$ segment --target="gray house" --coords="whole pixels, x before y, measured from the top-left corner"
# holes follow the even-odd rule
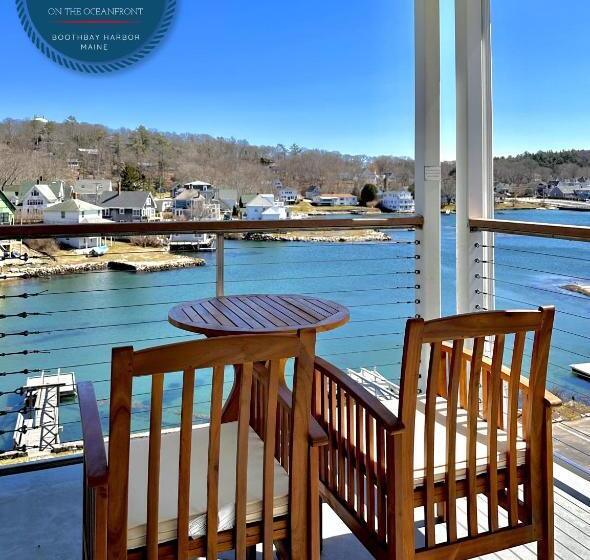
[[[116,191],[104,193],[99,197],[97,204],[103,208],[103,218],[118,222],[137,222],[148,221],[156,216],[156,205],[155,200],[149,192],[143,191]]]
[[[219,189],[217,192],[216,198],[220,205],[221,212],[228,212],[232,213],[238,209],[239,205],[239,195],[237,189]]]

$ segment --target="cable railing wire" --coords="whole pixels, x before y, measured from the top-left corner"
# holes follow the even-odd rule
[[[522,249],[512,248],[502,246],[494,245],[479,244],[476,246],[481,247],[492,248],[497,250],[506,251],[518,252],[528,254],[536,255],[544,257],[554,257],[567,259],[590,263],[590,259],[586,259],[581,257],[574,256],[561,254],[557,254],[534,251]]]
[[[175,305],[187,302],[184,300],[175,300],[173,301],[166,301],[128,304],[109,306],[81,308],[59,309],[43,313],[43,315],[59,314],[81,312],[103,311],[108,310],[126,309],[147,307],[151,307],[167,305]],[[386,290],[412,290],[416,289],[416,285],[409,286],[397,286],[381,289],[381,291]],[[328,291],[324,292],[301,292],[302,295],[314,295],[324,293],[342,293],[344,292],[332,291]],[[369,292],[379,291],[372,289],[362,289],[358,290],[351,290],[343,293]],[[411,301],[406,303],[412,303]],[[348,307],[353,307],[349,305]]]
[[[582,277],[570,274],[561,274],[553,271],[549,271],[545,270],[519,266],[500,262],[496,261],[498,260],[493,261],[480,260],[481,263],[488,263],[504,267],[538,273],[542,273],[550,275],[579,280],[586,281],[590,282],[590,278],[586,277]]]
[[[563,296],[567,296],[573,298],[588,301],[587,296],[578,296],[575,294],[569,293],[566,291],[560,292],[556,290],[552,290],[547,288],[543,288],[536,286],[522,284],[502,279],[486,277],[487,276],[477,275],[479,279],[487,280],[491,280],[505,284],[517,286],[523,288],[536,290],[554,294]]]
[[[496,293],[494,297],[504,300],[525,305],[535,307],[538,305],[532,303],[517,299],[501,295]],[[590,320],[590,315],[586,315],[586,316],[565,311],[560,309],[556,309],[556,313],[578,318],[583,319]],[[486,292],[480,292],[483,294]]]
[[[73,346],[65,346],[46,348],[39,350],[25,350],[17,352],[6,353],[6,355],[48,354],[50,353],[78,349],[94,348],[106,346],[127,345],[146,342],[157,342],[167,340],[193,338],[198,335],[193,334],[184,334],[168,336],[162,336],[127,340],[114,340],[98,343],[77,345]],[[359,335],[339,336],[322,336],[319,340],[323,342],[337,341],[342,340],[389,336],[400,336],[404,333],[400,331],[389,331],[381,333],[372,333]],[[54,367],[46,369],[56,369]]]
[[[108,324],[102,325],[92,325],[40,331],[25,331],[9,333],[0,333],[0,338],[15,336],[20,336],[27,337],[33,335],[49,334],[100,329],[109,328],[117,328],[150,324],[164,323],[168,323],[167,319],[160,319],[158,320],[148,320],[133,322]],[[399,320],[412,318],[412,316],[401,316],[397,317],[388,317],[375,319],[375,318],[359,320],[350,320],[348,324],[364,322],[373,322],[377,320]]]
[[[211,285],[215,285],[216,281],[214,280],[185,282],[168,284],[158,284],[134,286],[126,286],[111,288],[101,288],[83,289],[59,291],[50,291],[46,290],[34,293],[25,293],[10,295],[0,295],[0,299],[13,298],[24,298],[46,296],[73,295],[88,293],[99,293],[146,289],[159,289],[179,287]],[[342,278],[341,274],[335,275],[306,276],[294,277],[284,277],[241,279],[226,279],[224,283],[278,282],[283,281],[306,280],[316,280]],[[346,278],[355,278],[398,275],[409,274],[415,275],[420,273],[418,269],[407,270],[363,273],[359,274],[347,274]]]

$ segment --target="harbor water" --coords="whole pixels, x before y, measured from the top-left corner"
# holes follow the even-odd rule
[[[0,345],[0,392],[12,391],[26,383],[26,374],[14,372],[40,369],[74,371],[78,380],[93,380],[106,428],[107,422],[111,347],[129,345],[139,348],[191,339],[192,335],[167,324],[167,312],[175,303],[215,295],[215,253],[199,255],[208,261],[205,267],[140,274],[113,271],[28,280],[1,285],[0,294],[15,295],[25,292],[39,295],[25,299],[11,298],[2,300],[2,315],[26,312],[47,313],[26,318],[12,317],[1,320],[1,331],[7,334],[28,331],[36,334],[4,337]],[[343,368],[375,367],[389,379],[398,380],[405,319],[415,314],[415,285],[420,283],[419,262],[414,259],[413,231],[391,231],[392,243],[327,243],[226,241],[225,293],[308,293],[339,302],[350,307],[351,322],[342,328],[319,336],[318,353]],[[568,284],[590,285],[590,244],[542,238],[498,235],[495,239],[496,285],[496,308],[527,308],[543,304],[554,304],[558,311],[551,355],[548,386],[569,397],[590,399],[590,383],[570,373],[571,363],[590,362],[590,297],[561,288]],[[455,312],[455,216],[442,216],[443,314]],[[499,219],[590,225],[590,212],[516,210],[497,214]],[[172,374],[166,382],[164,422],[173,425],[179,422],[180,377]],[[134,386],[134,426],[140,430],[149,418],[149,381],[142,380]],[[77,440],[80,435],[77,404],[61,408],[62,441]],[[195,416],[205,418],[209,393],[209,375],[197,376]],[[18,405],[20,397],[12,393],[0,396],[0,410]],[[14,428],[14,414],[0,416],[0,431]],[[10,433],[0,438],[3,449],[12,446]],[[43,353],[13,354],[24,350]],[[227,389],[232,380],[228,372]]]

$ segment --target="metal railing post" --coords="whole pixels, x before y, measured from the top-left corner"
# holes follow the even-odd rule
[[[219,232],[216,236],[216,296],[220,297],[224,295],[224,234]]]

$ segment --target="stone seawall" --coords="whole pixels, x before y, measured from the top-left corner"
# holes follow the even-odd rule
[[[312,232],[284,233],[249,233],[243,234],[243,239],[249,241],[278,242],[298,242],[321,243],[346,243],[355,242],[359,243],[374,242],[386,242],[391,240],[390,236],[381,231],[369,230],[358,231],[355,230],[351,231]]]
[[[137,272],[154,272],[185,268],[205,266],[206,261],[199,258],[179,257],[169,261],[156,261],[152,262],[146,261],[137,262],[109,260],[94,262],[70,264],[61,264],[57,263],[42,266],[26,265],[15,266],[7,268],[3,271],[2,276],[5,280],[16,279],[41,278],[62,275],[88,273],[107,270]]]
[[[588,296],[590,296],[590,286],[588,285],[569,284],[567,285],[561,286],[561,288],[569,291],[582,294]]]

